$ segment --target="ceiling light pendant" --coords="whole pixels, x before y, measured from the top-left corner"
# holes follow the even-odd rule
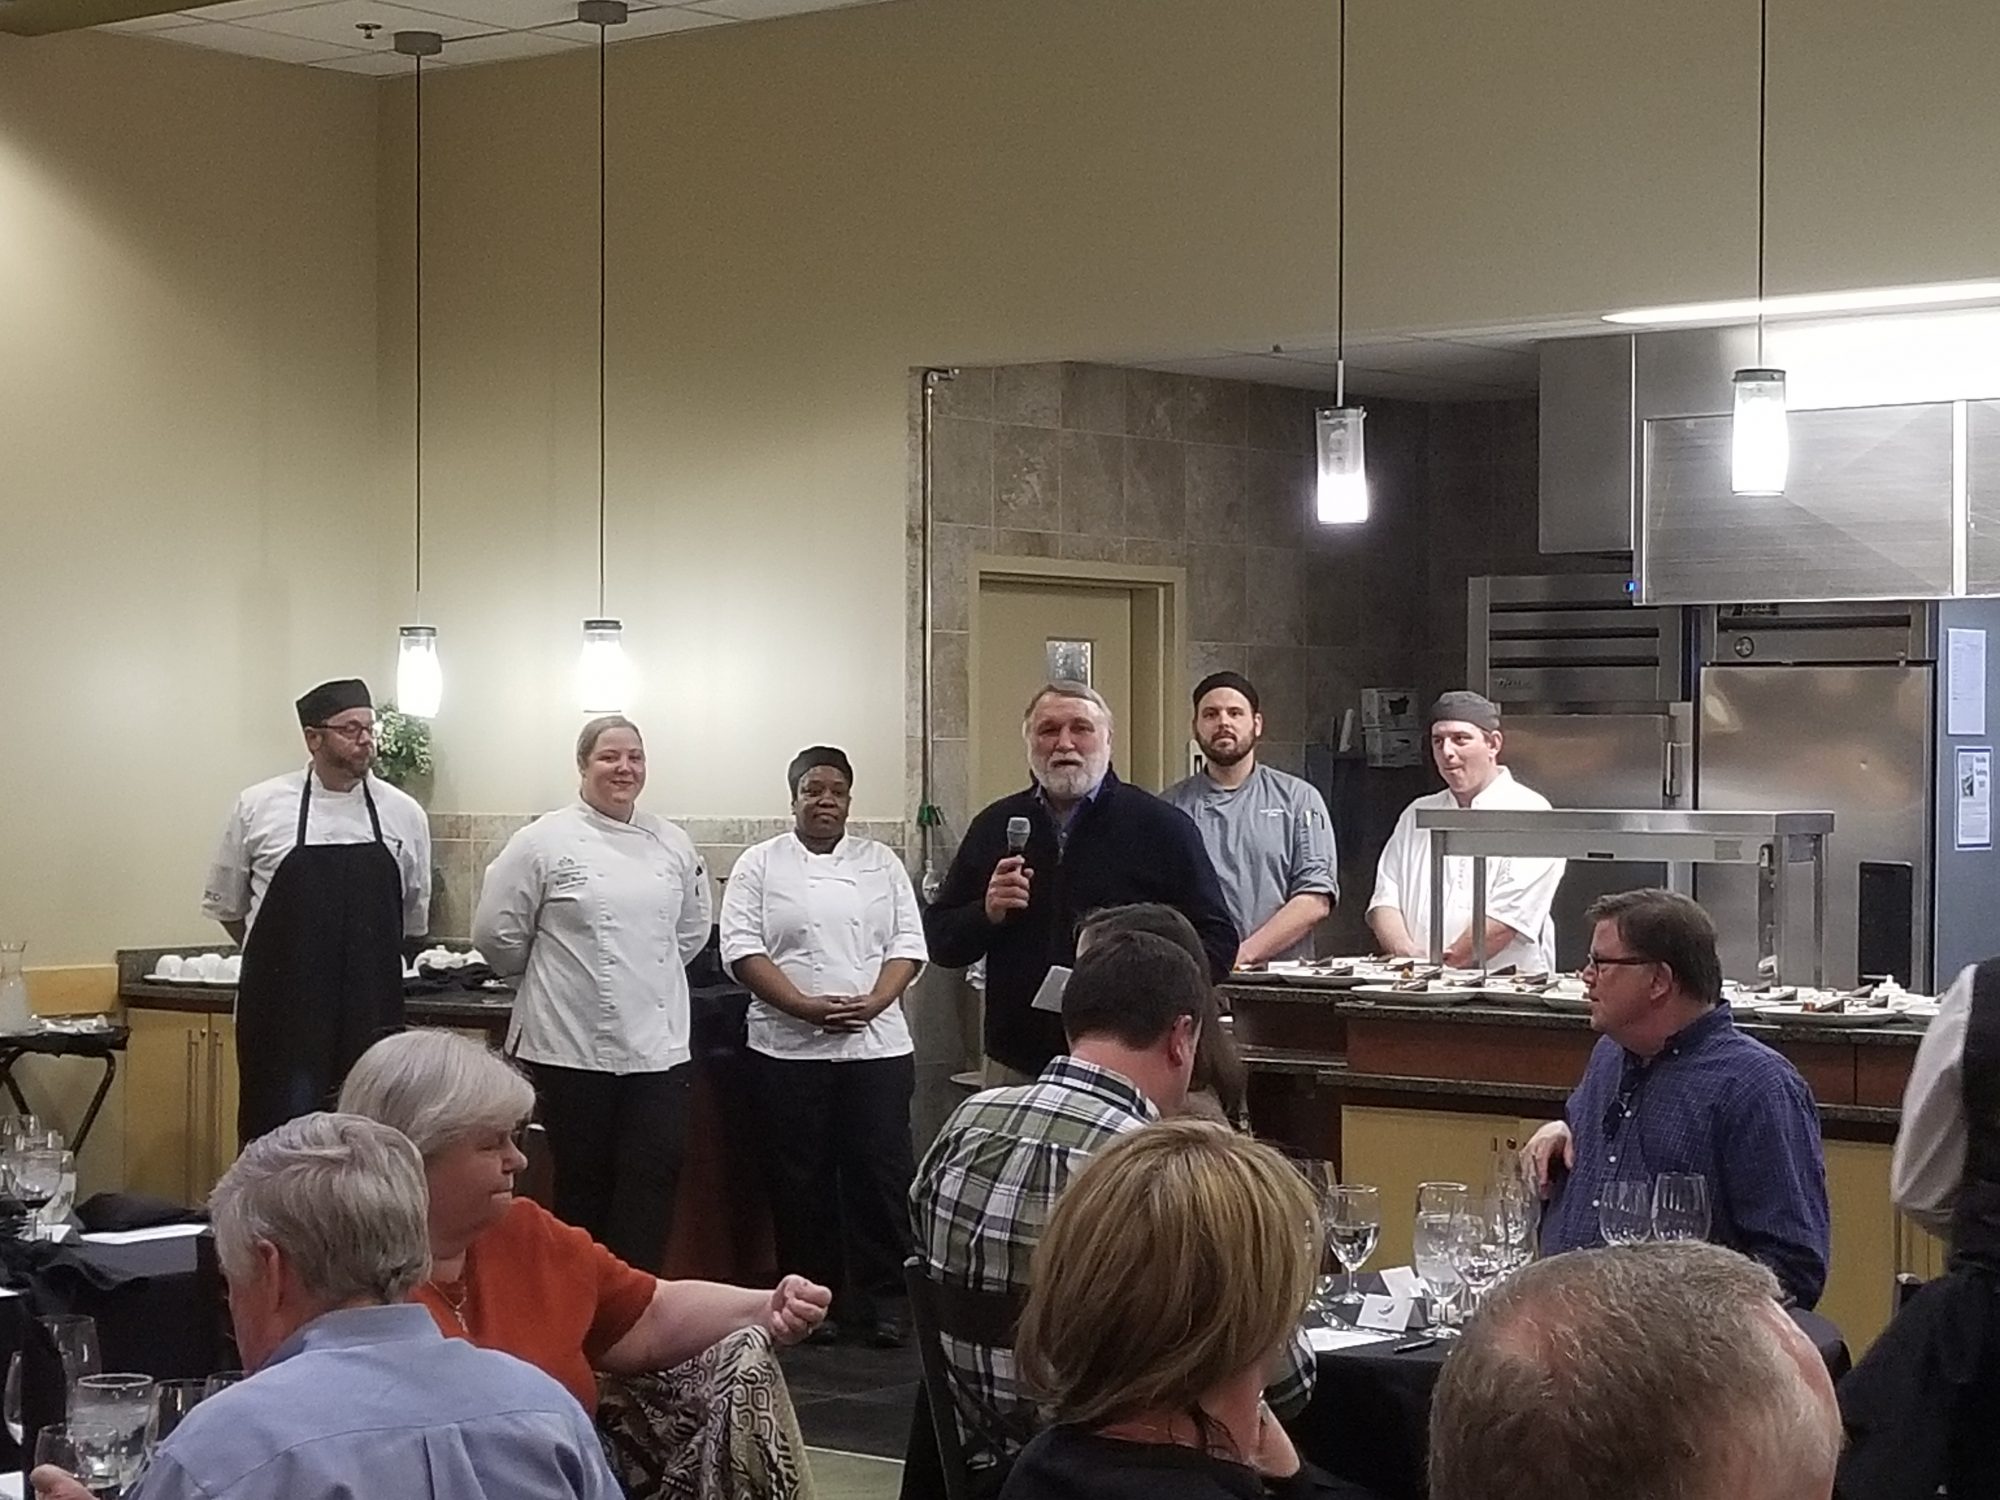
[[[1789,466],[1789,440],[1785,372],[1766,366],[1764,355],[1767,193],[1768,0],[1760,0],[1758,128],[1757,335],[1757,365],[1734,371],[1731,442],[1731,490],[1738,497],[1775,497],[1784,494]]]
[[[1368,520],[1370,503],[1363,432],[1365,410],[1346,404],[1344,371],[1345,241],[1348,217],[1345,195],[1346,83],[1348,48],[1346,0],[1340,0],[1337,100],[1338,135],[1337,156],[1336,329],[1336,388],[1334,405],[1316,411],[1317,478],[1315,488],[1314,519],[1319,525],[1355,525]]]
[[[606,431],[605,408],[606,280],[606,105],[605,62],[606,28],[625,22],[628,8],[621,0],[580,0],[577,9],[578,21],[598,27],[598,450],[598,616],[585,619],[576,680],[580,707],[588,714],[621,713],[628,709],[633,689],[633,672],[623,644],[621,620],[606,615]]]
[[[439,55],[443,44],[438,32],[400,31],[393,34],[394,51],[413,58],[415,106],[413,160],[414,165],[413,264],[414,313],[413,318],[414,581],[413,594],[416,617],[422,618],[423,513],[422,278],[422,76],[423,58]],[[404,714],[427,719],[439,713],[442,695],[442,671],[435,626],[409,623],[399,628],[395,697],[396,707]]]

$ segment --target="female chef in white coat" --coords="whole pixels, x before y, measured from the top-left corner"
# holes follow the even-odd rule
[[[499,974],[520,974],[508,1049],[529,1066],[554,1164],[554,1211],[634,1266],[656,1271],[662,1263],[684,1151],[691,1088],[690,999],[685,966],[711,936],[712,897],[707,872],[684,830],[635,806],[646,779],[645,749],[637,727],[619,715],[586,723],[578,739],[579,800],[518,831],[488,869],[474,922],[473,941]]]
[[[801,752],[788,769],[795,829],[744,851],[726,881],[721,917],[721,959],[755,998],[748,1016],[749,1076],[761,1125],[779,1261],[834,1289],[833,1314],[842,1329],[879,1347],[901,1346],[906,1332],[888,1307],[902,1292],[902,1261],[910,1253],[909,1191],[914,1169],[909,1117],[915,1077],[912,1037],[899,1000],[927,957],[919,908],[908,876],[893,850],[877,841],[846,835],[853,771],[844,752],[820,745]],[[835,1337],[831,1321],[815,1341]]]

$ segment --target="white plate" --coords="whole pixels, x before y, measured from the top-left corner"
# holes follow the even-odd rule
[[[1377,983],[1360,984],[1353,989],[1354,994],[1385,1003],[1424,1006],[1442,1006],[1473,1002],[1477,993],[1461,987],[1442,987],[1433,982],[1432,986],[1422,991],[1400,990],[1389,984]]]
[[[1853,1011],[1823,1012],[1808,1011],[1796,1002],[1763,1006],[1755,1012],[1758,1020],[1790,1025],[1817,1026],[1840,1029],[1862,1028],[1892,1023],[1902,1018],[1900,1011],[1884,1007]]]

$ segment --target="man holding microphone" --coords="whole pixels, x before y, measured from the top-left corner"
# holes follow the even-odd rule
[[[953,968],[986,959],[985,1080],[989,1085],[1032,1082],[1049,1060],[1066,1050],[1059,1013],[1033,1009],[1033,1001],[1051,967],[1073,963],[1076,922],[1094,909],[1137,902],[1158,902],[1177,907],[1195,925],[1217,981],[1229,973],[1240,942],[1212,865],[1191,819],[1156,796],[1121,781],[1111,769],[1112,713],[1097,691],[1080,682],[1058,681],[1044,685],[1027,707],[1022,730],[1033,780],[1030,788],[992,803],[973,818],[923,924],[933,962]]]

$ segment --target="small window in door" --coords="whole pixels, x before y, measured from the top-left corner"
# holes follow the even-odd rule
[[[1047,674],[1050,680],[1079,682],[1086,686],[1092,686],[1092,642],[1088,640],[1047,639],[1045,643]]]

